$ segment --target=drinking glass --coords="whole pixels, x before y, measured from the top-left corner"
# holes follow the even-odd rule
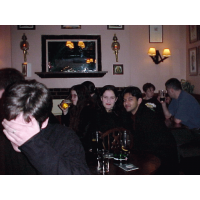
[[[97,169],[99,173],[104,175],[105,174],[109,172],[109,158],[108,151],[103,149],[102,150],[98,150],[97,155],[97,163],[98,161]]]
[[[167,90],[159,90],[160,101],[163,102],[165,101],[165,97],[167,92],[165,91]]]
[[[120,141],[121,149],[123,151],[120,151],[120,157],[123,158],[128,159],[130,152],[130,135],[126,133],[128,132],[124,131],[122,135],[122,137]]]
[[[59,105],[59,107],[63,109],[64,110],[68,109],[72,104],[71,100],[69,99],[64,99]]]

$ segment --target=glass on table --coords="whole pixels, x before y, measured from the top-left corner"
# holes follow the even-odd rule
[[[98,166],[97,164],[97,169],[99,173],[105,175],[107,173],[109,173],[109,155],[107,150],[101,149],[103,150],[98,150],[97,153],[97,160]]]

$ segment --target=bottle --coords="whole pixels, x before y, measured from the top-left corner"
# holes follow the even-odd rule
[[[123,134],[123,145],[126,149],[127,143],[127,136],[126,129]]]
[[[128,153],[129,149],[128,151],[127,138],[127,133],[125,130],[123,133],[122,143],[122,147],[121,145],[122,150],[121,155],[122,153],[121,157],[126,160],[128,159]]]
[[[99,132],[100,131],[96,131],[96,135],[97,147],[97,152],[100,150],[104,149],[103,148],[101,136]]]

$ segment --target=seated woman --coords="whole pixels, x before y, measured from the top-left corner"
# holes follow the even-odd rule
[[[104,132],[108,130],[114,128],[121,127],[123,126],[122,121],[122,109],[119,105],[118,92],[115,86],[111,85],[106,85],[101,89],[100,94],[101,104],[99,108],[97,109],[95,119],[95,127],[96,131]]]
[[[94,117],[94,105],[90,95],[87,89],[84,85],[80,84],[72,87],[70,91],[70,98],[72,102],[72,106],[68,108],[64,109],[60,106],[61,110],[63,111],[62,118],[62,124],[69,127],[76,132],[76,133],[79,137],[86,151],[89,149],[90,133],[91,133],[90,129],[92,125],[92,121]]]
[[[156,88],[155,87],[152,83],[147,83],[143,85],[143,89],[145,96],[143,98],[142,104],[151,103],[155,104],[156,107],[152,109],[155,110],[156,114],[157,112],[158,114],[161,118],[165,119],[163,111],[162,106],[158,100],[157,101],[157,96],[154,95],[154,92]]]

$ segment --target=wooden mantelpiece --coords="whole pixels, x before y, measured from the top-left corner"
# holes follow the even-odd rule
[[[96,72],[89,72],[85,73],[79,72],[35,72],[39,77],[44,78],[76,78],[93,77],[102,77],[107,73],[109,72],[107,71],[98,71]]]

